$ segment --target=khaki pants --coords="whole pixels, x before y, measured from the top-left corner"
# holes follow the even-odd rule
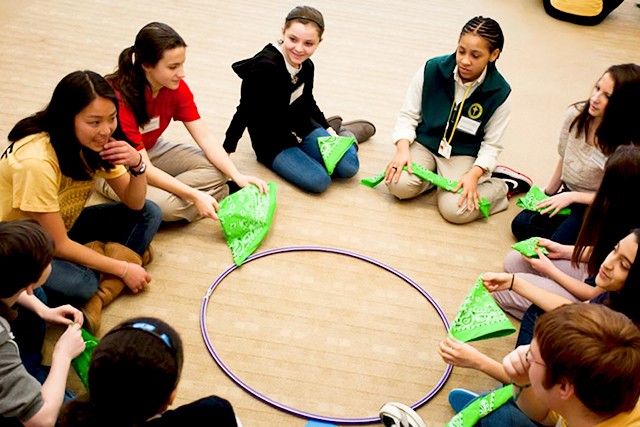
[[[420,143],[416,142],[410,145],[410,153],[413,162],[448,179],[458,180],[473,167],[475,158],[471,156],[452,156],[448,159],[434,155]],[[461,224],[470,222],[483,216],[478,210],[468,211],[465,205],[458,207],[460,195],[438,188],[437,193],[438,209],[443,218],[452,223]],[[488,171],[478,181],[478,193],[490,202],[490,215],[507,209],[508,205],[507,194],[507,185],[500,179],[491,177]],[[387,183],[390,193],[400,199],[408,199],[413,198],[433,188],[433,185],[403,170],[398,183]]]
[[[219,170],[211,164],[199,147],[187,144],[178,144],[167,141],[160,138],[151,150],[147,151],[152,164],[190,187],[207,193],[219,201],[228,195],[227,177]],[[190,222],[201,218],[196,208],[191,202],[184,200],[174,194],[150,185],[147,190],[146,198],[158,204],[162,211],[162,221],[169,221],[186,220]],[[96,190],[107,198],[118,201],[118,197],[105,179],[98,179],[96,183]]]

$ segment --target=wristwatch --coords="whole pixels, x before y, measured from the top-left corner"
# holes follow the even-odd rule
[[[137,171],[131,168],[129,168],[129,173],[133,176],[139,176],[146,172],[146,163],[142,161],[141,162],[139,168]]]

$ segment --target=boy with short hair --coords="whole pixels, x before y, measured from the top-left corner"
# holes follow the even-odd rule
[[[533,420],[544,425],[573,426],[593,426],[604,427],[640,425],[640,330],[625,316],[602,305],[576,303],[563,306],[542,315],[537,321],[531,345],[519,347],[504,358],[503,364],[514,385],[514,397],[519,408]]]
[[[20,425],[17,421],[28,427],[54,425],[65,394],[66,381],[71,360],[81,353],[85,346],[80,330],[83,319],[81,312],[69,305],[53,308],[48,307],[33,295],[33,291],[44,283],[50,274],[54,248],[53,239],[33,220],[17,220],[8,222],[0,222],[0,270],[2,274],[0,281],[0,417],[0,425]],[[18,346],[11,331],[10,322],[19,322],[15,308],[16,304],[34,312],[44,320],[69,326],[55,345],[50,370],[42,386],[27,370],[22,361]],[[42,348],[42,337],[38,334],[34,334],[38,339],[31,339],[30,347]],[[34,341],[39,339],[39,345]]]

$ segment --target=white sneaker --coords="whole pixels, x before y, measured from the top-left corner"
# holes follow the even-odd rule
[[[383,404],[379,412],[382,423],[387,427],[427,427],[427,425],[417,413],[413,409],[406,405],[394,402]]]

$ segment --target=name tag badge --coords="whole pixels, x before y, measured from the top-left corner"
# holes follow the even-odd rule
[[[445,139],[442,139],[439,145],[438,152],[440,155],[448,159],[450,158],[451,154],[452,147],[451,146]]]
[[[600,169],[604,170],[605,164],[607,159],[604,154],[600,151],[596,149],[595,149],[591,155],[590,158]]]
[[[150,120],[145,126],[139,127],[139,130],[141,134],[147,133],[155,130],[159,129],[160,125],[160,118],[161,117],[157,116],[150,119]]]
[[[302,96],[304,89],[304,83],[301,85],[292,92],[290,99],[290,104],[292,104],[301,96]]]
[[[476,121],[462,115],[458,123],[457,129],[468,134],[476,135],[480,125],[480,122]]]

